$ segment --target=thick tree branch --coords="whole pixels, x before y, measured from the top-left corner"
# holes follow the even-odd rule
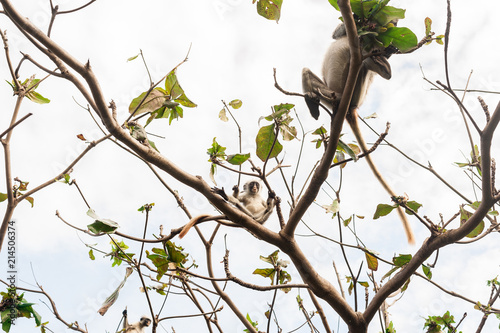
[[[349,71],[346,83],[340,104],[330,123],[330,136],[329,143],[322,158],[311,179],[311,181],[303,196],[298,203],[291,215],[287,225],[281,233],[287,237],[291,237],[301,219],[307,210],[314,201],[328,175],[330,166],[335,155],[336,149],[344,122],[348,111],[350,102],[355,86],[358,74],[362,63],[362,59],[357,32],[350,5],[348,1],[339,1],[339,4],[346,28],[351,53]]]

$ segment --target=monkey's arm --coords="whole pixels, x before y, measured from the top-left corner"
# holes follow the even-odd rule
[[[127,309],[125,309],[122,313],[124,319],[123,324],[123,332],[127,332],[126,331],[129,326],[128,320],[127,317]]]
[[[350,110],[350,112],[347,117],[347,120],[350,126],[363,153],[367,153],[368,148],[359,128],[359,123],[357,119],[358,116],[356,108]],[[370,168],[377,179],[391,197],[396,197],[398,196],[385,180],[381,174],[371,158],[370,154],[366,154],[365,158]],[[403,224],[404,229],[409,243],[414,245],[415,241],[414,235],[409,222],[405,213],[402,207],[398,205],[397,210],[398,214]]]

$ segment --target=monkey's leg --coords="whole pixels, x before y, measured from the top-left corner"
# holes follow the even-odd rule
[[[264,224],[272,213],[274,209],[277,200],[276,195],[273,191],[269,191],[268,195],[268,199],[265,202],[265,207],[266,207],[258,216],[254,216],[254,219],[261,224]]]
[[[334,97],[333,91],[329,89],[321,78],[320,78],[309,69],[307,68],[303,68],[302,75],[302,83],[305,101],[308,107],[312,117],[317,120],[319,116],[319,109],[320,103],[322,100],[326,104],[331,107]]]
[[[357,118],[357,109],[355,108],[350,110],[350,114],[347,116],[347,120],[350,126],[363,153],[367,153],[368,148],[363,137],[359,128],[359,124]],[[391,197],[397,197],[394,191],[385,180],[381,174],[371,158],[370,154],[366,154],[365,158],[373,173],[378,180]],[[408,240],[408,243],[413,244],[415,243],[414,235],[409,222],[405,213],[402,207],[398,205],[397,210],[398,214],[403,224],[404,229]]]

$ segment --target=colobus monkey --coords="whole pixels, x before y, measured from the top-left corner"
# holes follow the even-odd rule
[[[256,180],[251,180],[244,183],[243,190],[240,194],[238,186],[233,186],[233,195],[227,196],[223,189],[214,188],[213,190],[235,206],[241,211],[250,216],[260,224],[264,224],[272,213],[275,205],[276,196],[273,192],[269,192],[267,201],[263,199],[260,194],[261,188],[261,183]],[[190,220],[179,234],[179,238],[183,238],[187,233],[189,229],[203,219],[211,216],[210,215],[202,214]]]
[[[123,328],[121,332],[126,333],[145,333],[145,331],[144,327],[148,327],[151,323],[151,319],[147,317],[143,316],[140,318],[139,322],[133,323],[135,324],[130,324],[128,323],[127,314],[127,310],[124,310],[123,313],[124,320],[123,324]]]
[[[308,68],[303,68],[302,78],[303,90],[305,94],[306,101],[312,116],[317,120],[319,116],[319,100],[332,109],[334,101],[339,101],[341,97],[346,83],[349,70],[350,58],[350,49],[345,26],[342,22],[335,30],[332,37],[335,40],[328,49],[323,62],[322,70],[323,80],[316,75]],[[368,89],[375,75],[378,74],[386,79],[391,79],[391,68],[387,58],[390,54],[373,56],[364,59],[359,73],[351,101],[350,106],[351,112],[362,104],[365,98]]]
[[[256,180],[246,181],[243,187],[243,191],[239,194],[239,188],[236,186],[233,187],[233,195],[227,198],[232,203],[243,212],[252,217],[261,224],[265,223],[273,211],[275,204],[275,194],[270,192],[267,201],[262,198],[260,194],[261,188],[261,183]]]
[[[311,114],[317,120],[319,116],[319,101],[331,108],[341,99],[348,75],[350,62],[350,49],[345,26],[342,22],[335,30],[333,34],[334,41],[329,48],[324,59],[322,69],[323,80],[307,68],[303,68],[302,77],[303,90],[306,102]],[[376,73],[386,79],[391,79],[391,68],[388,59],[395,49],[380,49],[381,54],[368,57],[363,60],[358,76],[351,100],[348,113],[346,118],[363,152],[366,153],[368,149],[360,130],[357,118],[357,109],[363,103],[368,89]],[[398,197],[382,176],[368,153],[365,157],[373,173],[391,197]],[[414,235],[402,207],[398,207],[398,213],[402,221],[409,243],[414,244]],[[363,52],[364,57],[369,53]],[[373,49],[368,52],[377,51]]]

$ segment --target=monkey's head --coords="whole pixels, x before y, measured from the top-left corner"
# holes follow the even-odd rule
[[[243,187],[244,192],[246,192],[253,195],[256,195],[260,192],[260,188],[261,186],[259,182],[255,180],[253,180],[245,183]]]
[[[142,327],[148,327],[151,323],[151,319],[145,316],[142,316],[139,321]]]

